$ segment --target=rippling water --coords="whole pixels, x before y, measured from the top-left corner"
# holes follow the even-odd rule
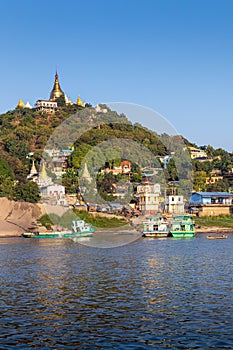
[[[161,349],[165,348],[182,349],[233,349],[233,236],[229,235],[229,239],[211,241],[207,240],[205,235],[200,235],[193,239],[162,239],[152,240],[142,239],[122,247],[107,249],[85,247],[71,241],[47,240],[34,240],[20,238],[0,239],[0,278],[1,282],[0,333],[0,349],[147,349]]]

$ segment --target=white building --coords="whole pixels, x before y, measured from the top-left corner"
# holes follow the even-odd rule
[[[98,103],[95,108],[95,109],[97,113],[107,113],[107,109],[106,108],[102,108]]]
[[[165,198],[165,212],[175,214],[183,214],[184,212],[184,200],[183,196],[179,195],[170,195]]]
[[[143,214],[154,214],[158,212],[159,210],[159,197],[161,192],[159,184],[147,184],[143,185],[139,185],[137,188],[137,192],[139,200],[139,209],[142,213]]]
[[[48,203],[51,204],[62,206],[67,206],[67,202],[65,196],[65,187],[62,185],[56,184],[52,184],[48,186],[40,189],[40,192],[43,198],[48,197]]]
[[[169,162],[172,158],[172,157],[174,154],[174,153],[173,151],[170,155],[162,156],[164,157],[159,157],[160,161],[164,164],[164,168],[166,169]]]
[[[39,111],[45,112],[50,114],[54,114],[57,109],[57,102],[53,101],[41,100],[37,100],[36,105],[35,103],[35,108],[38,112]]]

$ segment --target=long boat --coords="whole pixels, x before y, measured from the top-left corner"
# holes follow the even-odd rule
[[[71,238],[88,237],[92,236],[92,235],[95,231],[94,227],[89,223],[87,223],[83,220],[73,220],[72,223],[71,230],[52,231],[42,232],[37,232],[39,233],[33,232],[25,232],[21,235],[26,238],[34,238],[38,239],[55,238],[55,239],[62,238]]]
[[[167,237],[169,233],[169,224],[166,218],[167,217],[160,216],[157,216],[150,218],[142,224],[144,225],[143,230],[143,237],[148,237],[152,238],[161,237]]]
[[[195,235],[195,224],[191,215],[174,215],[173,218],[171,225],[170,235],[175,238],[179,238],[194,237]]]
[[[212,236],[208,236],[206,237],[210,240],[225,239],[229,237],[228,236],[224,234],[220,235]]]

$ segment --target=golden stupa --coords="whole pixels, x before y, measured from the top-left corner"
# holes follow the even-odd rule
[[[19,107],[24,108],[25,106],[25,105],[22,99],[20,99],[17,105],[17,107]]]
[[[52,184],[52,180],[48,175],[46,169],[46,165],[44,160],[42,160],[41,171],[40,169],[39,177],[37,183],[39,187],[46,187]]]
[[[76,104],[80,106],[84,106],[82,105],[84,104],[80,97],[79,95],[76,103]]]
[[[55,75],[55,80],[53,88],[50,94],[50,100],[53,101],[62,96],[65,98],[65,95],[60,86],[58,75],[57,71]]]

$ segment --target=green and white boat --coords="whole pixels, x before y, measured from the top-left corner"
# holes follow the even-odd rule
[[[87,223],[83,220],[73,220],[72,223],[71,230],[52,231],[35,233],[36,232],[26,232],[22,234],[23,237],[28,238],[44,239],[49,238],[56,239],[63,238],[61,239],[68,238],[73,238],[88,237],[92,236],[92,235],[95,231],[94,227],[89,223]]]
[[[169,233],[169,228],[168,230],[169,224],[167,218],[162,216],[157,216],[150,218],[142,224],[144,225],[143,230],[143,237],[155,238],[166,237],[167,237]]]
[[[173,215],[173,220],[171,224],[170,236],[171,235],[175,238],[179,238],[194,237],[195,235],[195,224],[191,215],[175,215],[174,217]]]

